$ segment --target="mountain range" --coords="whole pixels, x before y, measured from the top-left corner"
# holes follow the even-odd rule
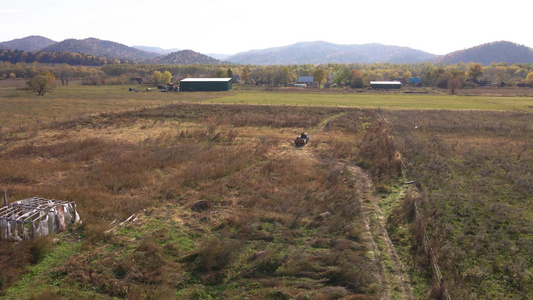
[[[146,60],[160,56],[156,53],[141,50],[118,43],[110,41],[106,41],[93,38],[82,39],[84,40],[68,39],[51,45],[40,50],[43,52],[52,52],[63,51],[74,52],[84,54],[90,54],[95,56],[99,56],[117,58],[135,60]]]
[[[82,39],[69,39],[59,42],[40,36],[30,36],[5,42],[0,42],[0,49],[9,50],[18,50],[30,52],[55,52],[62,51],[78,53],[102,57],[125,59],[146,63],[171,64],[211,64],[222,63],[221,59],[228,63],[243,64],[270,65],[342,63],[414,63],[427,62],[451,64],[475,62],[487,65],[493,62],[518,63],[533,63],[533,49],[525,46],[506,41],[493,42],[454,52],[440,56],[412,48],[380,44],[376,43],[353,45],[334,44],[322,41],[302,42],[287,46],[247,51],[228,56],[216,54],[206,55],[191,50],[165,49],[156,47],[140,46],[130,47],[119,43],[92,38]]]
[[[437,56],[423,51],[404,47],[383,45],[375,43],[358,45],[345,45],[329,43],[321,41],[314,42],[304,42],[298,43],[288,46],[259,50],[255,50],[239,53],[226,58],[229,61],[240,64],[268,65],[277,64],[287,65],[292,64],[304,64],[309,63],[313,64],[330,63],[376,63],[380,62],[397,63],[413,63],[432,60]]]

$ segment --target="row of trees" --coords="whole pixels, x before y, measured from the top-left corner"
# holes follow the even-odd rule
[[[490,84],[503,82],[507,85],[525,84],[533,87],[533,64],[516,64],[510,65],[503,63],[486,66],[475,63],[450,65],[424,63],[416,64],[341,64],[270,66],[240,65],[183,65],[123,64],[107,65],[99,67],[73,66],[66,64],[45,64],[33,63],[29,64],[21,63],[0,62],[0,78],[30,78],[47,71],[61,80],[62,84],[67,84],[70,79],[83,79],[86,84],[128,84],[131,77],[140,77],[145,82],[152,82],[156,84],[171,82],[172,77],[179,79],[189,77],[231,77],[235,74],[239,75],[242,82],[258,85],[277,86],[283,86],[297,81],[299,76],[314,76],[316,82],[321,85],[327,82],[341,86],[349,86],[353,88],[368,86],[370,81],[389,80],[402,80],[406,82],[412,77],[419,77],[422,86],[448,88],[453,91],[466,85],[475,86],[481,81]]]
[[[321,84],[328,82],[343,86],[358,88],[369,85],[369,81],[392,80],[402,80],[407,83],[411,77],[420,77],[422,86],[431,86],[448,89],[450,84],[458,87],[466,85],[474,85],[478,82],[498,83],[503,82],[507,84],[514,85],[521,83],[532,85],[533,74],[528,77],[533,71],[533,64],[516,64],[512,65],[502,64],[494,64],[485,67],[479,64],[435,65],[433,64],[426,63],[422,64],[330,64],[314,66],[310,65],[276,66],[246,66],[240,74],[249,74],[250,82],[262,85],[284,85],[296,81],[299,76],[315,76],[315,81]],[[249,77],[242,75],[242,79]]]
[[[92,76],[101,76],[106,74],[98,67],[84,66],[74,66],[67,64],[42,64],[34,62],[32,63],[18,63],[14,64],[7,62],[0,61],[0,79],[13,78],[22,78],[27,79],[35,76],[40,73],[47,72],[54,74],[54,76],[66,82],[71,78],[80,79]]]

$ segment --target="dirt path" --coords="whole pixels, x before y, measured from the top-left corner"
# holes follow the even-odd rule
[[[381,199],[375,194],[372,181],[368,175],[360,168],[356,166],[349,166],[348,168],[355,177],[360,179],[356,183],[357,187],[361,192],[363,199],[361,206],[366,237],[368,238],[371,246],[371,257],[375,263],[379,271],[380,279],[379,283],[382,288],[382,294],[381,299],[414,299],[410,283],[403,264],[399,258],[386,229],[386,220],[384,215],[378,204]]]
[[[365,237],[368,241],[371,249],[369,254],[375,265],[378,272],[378,285],[382,288],[381,293],[381,299],[405,299],[410,300],[414,299],[410,282],[403,265],[386,230],[386,219],[384,214],[379,206],[380,198],[375,192],[375,188],[371,179],[362,169],[356,166],[348,166],[349,171],[358,179],[355,184],[362,196],[361,207],[365,232]],[[308,147],[295,148],[291,141],[291,144],[284,145],[276,154],[281,156],[288,155],[298,157],[298,159],[317,160],[312,150]],[[314,137],[320,134],[327,122],[342,115],[340,114],[325,120],[315,127],[309,128],[308,132],[312,143]],[[345,164],[339,162],[340,166]]]

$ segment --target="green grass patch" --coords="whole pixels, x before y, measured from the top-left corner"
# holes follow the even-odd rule
[[[390,94],[354,93],[347,94],[317,93],[275,92],[261,91],[241,91],[230,93],[226,96],[210,100],[216,103],[223,103],[278,105],[319,106],[339,106],[369,108],[406,109],[436,109],[481,110],[514,110],[533,111],[532,103],[533,97],[498,97],[476,96],[440,95],[420,94],[402,94],[404,93]]]
[[[32,294],[36,295],[43,292],[49,288],[56,290],[63,286],[63,281],[60,276],[55,276],[53,269],[62,264],[69,258],[80,252],[81,248],[81,242],[57,242],[45,255],[41,262],[33,266],[31,266],[29,272],[20,280],[6,292],[5,299],[26,299],[31,298]]]

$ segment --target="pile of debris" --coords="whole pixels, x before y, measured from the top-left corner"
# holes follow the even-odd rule
[[[81,223],[81,220],[76,210],[76,204],[71,202],[33,197],[8,204],[0,208],[0,238],[19,241],[23,239],[26,240],[54,233],[64,232],[67,226],[77,223]]]

